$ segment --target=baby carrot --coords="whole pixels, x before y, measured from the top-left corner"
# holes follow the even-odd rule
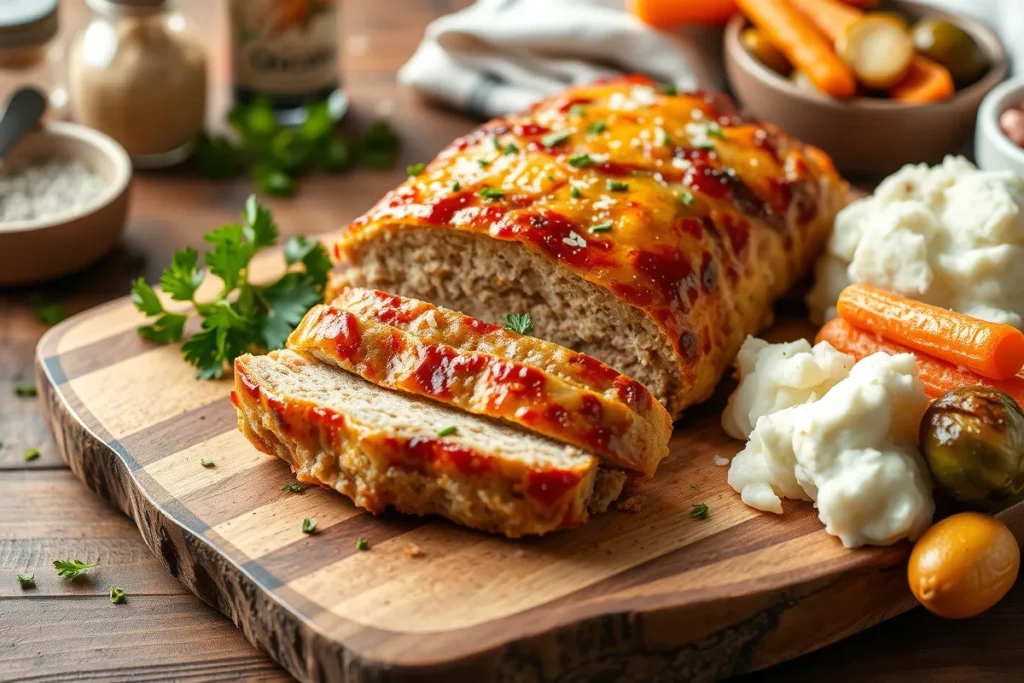
[[[805,73],[820,91],[838,97],[851,97],[858,87],[852,70],[838,57],[828,39],[817,29],[813,23],[786,0],[736,0],[740,9],[790,61],[797,69]]]
[[[951,74],[947,68],[920,55],[916,55],[912,61],[910,68],[903,80],[888,90],[888,94],[892,99],[902,102],[916,104],[936,102],[949,98],[955,93],[955,87]]]
[[[856,327],[874,332],[891,341],[965,368],[990,379],[1004,380],[1014,376],[1024,367],[1024,334],[1009,325],[988,322],[953,311],[911,300],[883,290],[860,284],[848,286],[841,294],[837,306],[839,315]]]
[[[1002,381],[989,379],[912,349],[883,339],[870,332],[858,329],[842,318],[836,318],[825,324],[819,331],[815,342],[826,341],[839,351],[846,353],[859,360],[880,351],[891,355],[910,353],[914,355],[919,369],[919,376],[925,386],[925,395],[934,400],[950,390],[981,384],[999,389],[1024,406],[1024,378],[1018,376]]]
[[[669,28],[684,24],[725,24],[736,11],[736,0],[631,0],[630,8],[634,15],[647,24],[660,28]]]
[[[862,18],[864,14],[861,10],[838,0],[790,0],[793,6],[800,12],[828,38],[834,43],[840,40],[845,34],[850,25]]]

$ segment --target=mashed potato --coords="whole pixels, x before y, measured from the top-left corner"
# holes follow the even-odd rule
[[[835,305],[841,290],[853,282],[867,283],[908,297],[977,317],[1021,328],[1024,323],[1024,180],[1012,173],[981,171],[961,157],[947,157],[940,166],[908,165],[882,182],[872,196],[853,202],[839,213],[826,253],[816,264],[816,283],[807,300],[817,323],[836,316]]]

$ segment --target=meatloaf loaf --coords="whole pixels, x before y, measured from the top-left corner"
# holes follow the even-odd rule
[[[509,313],[531,313],[536,335],[590,355],[645,384],[675,417],[685,407],[708,397],[746,336],[769,322],[771,303],[806,270],[827,239],[835,213],[846,202],[847,188],[824,153],[788,137],[776,127],[743,117],[722,95],[669,93],[641,76],[572,89],[542,101],[523,113],[494,120],[448,146],[422,171],[391,192],[351,226],[335,245],[334,256],[344,264],[335,286],[360,285],[426,300],[494,323]]]

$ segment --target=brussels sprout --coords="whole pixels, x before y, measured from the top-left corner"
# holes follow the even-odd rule
[[[911,34],[916,48],[923,55],[945,66],[950,72],[958,88],[966,87],[981,78],[988,65],[985,55],[972,36],[958,26],[947,21],[932,18],[919,21],[914,27]]]
[[[1024,413],[1015,401],[1003,392],[987,386],[971,386],[946,393],[931,405],[923,417],[921,428],[921,450],[940,489],[955,499],[976,508],[992,511],[1006,507],[1024,498]]]

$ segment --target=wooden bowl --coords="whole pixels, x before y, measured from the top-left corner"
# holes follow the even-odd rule
[[[792,136],[819,147],[832,156],[837,167],[844,172],[885,176],[907,163],[937,163],[947,154],[958,152],[972,133],[978,108],[984,96],[1007,75],[1008,59],[1003,45],[990,29],[967,17],[915,2],[904,1],[890,3],[891,7],[916,20],[923,17],[937,17],[956,23],[975,39],[989,60],[990,68],[982,79],[944,101],[931,104],[903,104],[883,99],[861,97],[843,100],[800,89],[785,78],[762,64],[745,49],[740,40],[741,31],[749,24],[744,16],[738,14],[727,24],[724,51],[728,78],[737,97],[746,110],[757,118],[776,124]]]
[[[38,219],[0,223],[0,286],[40,282],[77,271],[94,262],[116,244],[124,227],[128,205],[131,176],[131,165],[125,150],[108,136],[85,126],[63,122],[47,122],[38,130],[26,135],[6,157],[9,161],[28,160],[77,159],[106,182],[104,189],[89,202],[66,212]]]

